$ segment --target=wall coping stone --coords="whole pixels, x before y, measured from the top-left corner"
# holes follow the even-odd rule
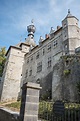
[[[17,111],[13,111],[9,109],[2,107],[0,107],[0,110],[3,110],[11,114],[15,114],[19,115],[19,112]]]
[[[31,88],[41,90],[43,88],[39,86],[41,85],[39,84],[35,83],[37,84],[30,82],[28,82],[22,85],[24,86],[20,87],[23,89],[23,88],[27,89],[25,88]]]

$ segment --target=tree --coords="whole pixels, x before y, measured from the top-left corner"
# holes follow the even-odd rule
[[[5,55],[6,53],[6,48],[5,47],[1,47],[0,50],[0,77],[1,77],[3,72],[4,66],[6,59]]]

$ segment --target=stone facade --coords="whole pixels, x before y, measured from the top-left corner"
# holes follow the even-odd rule
[[[4,69],[2,78],[0,86],[1,86],[1,93],[0,91],[1,101],[17,100],[18,96],[19,96],[20,88],[20,84],[22,76],[22,67],[24,60],[24,56],[25,52],[24,48],[26,47],[27,50],[29,50],[29,46],[25,45],[26,44],[21,44],[21,47],[17,47],[11,46],[10,47],[6,54],[7,58],[5,65],[5,68]]]
[[[70,55],[66,56],[62,56],[58,62],[53,68],[53,72],[52,83],[52,98],[55,100],[61,100],[75,102],[76,100],[76,102],[80,101],[80,98],[77,91],[78,90],[77,87],[77,83],[80,82],[80,55]]]
[[[22,74],[23,74],[22,78],[22,82],[24,83],[29,81],[36,82],[40,82],[40,83],[42,87],[42,94],[47,93],[47,91],[54,87],[54,81],[52,81],[52,77],[53,75],[55,76],[53,72],[56,70],[54,69],[53,69],[58,62],[61,56],[74,54],[75,52],[75,48],[79,47],[80,45],[80,28],[78,26],[78,19],[74,16],[72,16],[69,12],[68,14],[64,20],[62,22],[62,27],[57,27],[57,30],[55,31],[51,29],[51,31],[49,35],[44,41],[40,41],[39,46],[37,46],[31,50],[31,52],[27,54],[25,54],[25,58],[23,66],[23,70]],[[56,84],[58,80],[59,82],[60,75],[58,79],[58,77],[55,77],[55,82]],[[56,92],[55,88],[54,89]],[[59,70],[61,70],[60,68]],[[55,73],[57,73],[56,71]],[[49,75],[50,73],[50,77]],[[58,94],[57,95],[58,97]]]
[[[62,22],[62,27],[57,26],[57,30],[53,30],[52,27],[50,32],[46,37],[44,41],[42,37],[40,37],[39,44],[40,45],[36,45],[34,41],[34,37],[35,27],[33,24],[28,26],[27,31],[28,29],[28,37],[25,42],[26,43],[21,43],[16,46],[11,46],[7,52],[7,60],[5,66],[1,83],[2,83],[1,88],[2,86],[1,99],[2,101],[14,99],[17,99],[18,95],[19,91],[20,93],[20,88],[24,83],[29,82],[33,82],[40,83],[42,88],[42,90],[41,92],[43,95],[52,88],[54,87],[52,93],[56,91],[57,97],[58,95],[54,86],[59,80],[60,76],[59,77],[59,78],[54,76],[57,74],[57,70],[54,70],[56,64],[58,63],[61,56],[74,54],[75,53],[75,49],[79,47],[80,45],[80,29],[78,25],[78,20],[75,16],[71,15],[70,11],[68,11],[68,13],[64,20]],[[51,81],[54,80],[55,78],[55,81]],[[12,90],[14,89],[15,91]],[[59,70],[61,70],[60,68]],[[60,75],[60,73],[58,74]],[[13,96],[12,94],[13,92]],[[53,97],[55,97],[54,95]]]

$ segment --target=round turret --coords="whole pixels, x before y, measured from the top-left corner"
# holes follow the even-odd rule
[[[26,38],[26,43],[33,46],[34,48],[36,45],[36,44],[34,40],[34,35],[36,28],[33,24],[33,19],[31,22],[31,25],[27,26],[28,36],[28,38]]]
[[[28,33],[33,32],[34,34],[36,29],[34,25],[30,25],[26,27],[28,28],[27,29]]]
[[[30,35],[34,36],[34,35],[36,28],[33,23],[33,19],[31,22],[31,25],[27,26],[28,36]]]

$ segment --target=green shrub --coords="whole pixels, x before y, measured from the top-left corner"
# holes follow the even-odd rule
[[[18,102],[10,103],[11,104],[6,104],[7,107],[12,107],[18,109],[20,109],[20,106],[21,102],[19,100]]]
[[[67,70],[63,70],[65,71],[63,72],[65,76],[70,74],[71,70],[69,69],[65,69]]]

